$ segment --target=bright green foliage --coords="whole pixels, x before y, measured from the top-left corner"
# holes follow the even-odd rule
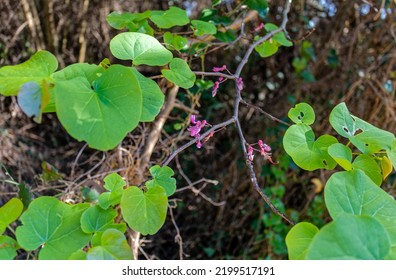
[[[10,200],[0,208],[0,235],[5,231],[6,227],[18,218],[21,214],[23,210],[23,204],[20,199],[16,198],[13,198]]]
[[[160,111],[163,105],[165,97],[157,83],[143,75],[134,68],[130,68],[132,72],[136,75],[139,86],[142,93],[142,112],[140,118],[140,122],[149,122],[153,121]]]
[[[166,190],[167,196],[171,196],[175,192],[176,188],[176,179],[172,178],[174,174],[173,170],[170,167],[166,166],[161,167],[158,165],[156,165],[150,168],[150,174],[152,175],[153,179],[147,182],[146,185],[149,188],[154,188],[158,186],[162,187]]]
[[[20,219],[23,224],[16,229],[16,234],[17,240],[21,247],[26,250],[35,250],[41,246],[42,247],[39,253],[39,259],[68,259],[71,254],[84,246],[89,242],[91,235],[85,233],[81,230],[80,223],[81,214],[90,206],[87,204],[70,205],[63,203],[52,197],[40,197],[31,202],[27,211],[23,213]]]
[[[114,218],[118,215],[115,209],[109,208],[105,210],[98,205],[89,208],[82,214],[81,219],[81,226],[82,230],[86,233],[93,233],[103,231],[108,228],[114,223]]]
[[[165,32],[163,37],[164,39],[165,46],[170,50],[177,50],[179,51],[188,47],[188,39],[185,37],[169,32]]]
[[[68,66],[61,70],[54,73],[53,73],[51,77],[56,81],[54,82],[61,81],[65,81],[75,79],[73,78],[83,77],[91,84],[105,72],[104,68],[93,64],[83,63],[77,63]]]
[[[329,212],[332,218],[335,219],[340,215],[344,213],[349,213],[357,215],[362,215],[371,216],[380,222],[388,233],[392,247],[396,247],[396,201],[383,190],[373,183],[371,179],[361,170],[355,170],[351,171],[339,172],[332,175],[328,181],[325,188],[325,201]]]
[[[265,18],[269,10],[267,0],[246,0],[246,3],[249,8],[258,11],[259,15],[261,18]]]
[[[161,45],[159,41],[153,37],[145,34],[133,32],[124,32],[114,37],[110,42],[110,49],[112,54],[117,58],[123,60],[132,60],[133,65],[139,65],[143,64],[151,66],[162,66],[170,62],[173,56],[171,52]]]
[[[386,149],[386,153],[389,159],[393,166],[396,166],[396,139],[395,139],[391,142],[391,146],[390,149]]]
[[[276,42],[266,41],[262,43],[255,47],[255,49],[259,54],[263,58],[271,56],[277,52],[279,48],[278,44]]]
[[[185,10],[175,7],[170,7],[168,10],[164,11],[152,11],[150,18],[151,21],[155,23],[159,28],[163,28],[167,29],[176,26],[183,26],[189,23],[190,21]]]
[[[352,164],[352,168],[356,170],[362,170],[376,185],[380,186],[382,182],[382,175],[380,166],[378,165],[376,161],[371,155],[361,154],[356,157]]]
[[[311,125],[314,123],[315,119],[315,114],[312,107],[306,103],[300,103],[296,105],[291,109],[290,109],[288,113],[288,117],[295,123],[297,124],[302,123],[307,125]]]
[[[210,35],[216,34],[217,30],[216,26],[212,23],[211,22],[207,22],[200,20],[193,20],[192,19],[191,24],[194,30],[194,34],[197,36]]]
[[[341,103],[332,110],[330,117],[330,122],[332,126],[340,135],[349,139],[353,145],[357,147],[361,152],[371,154],[379,151],[383,149],[391,149],[391,144],[395,138],[393,134],[389,132],[380,129],[350,114],[345,104],[346,103]]]
[[[17,95],[18,92],[21,86],[27,82],[35,82],[41,84],[43,80],[51,81],[50,75],[58,68],[58,63],[55,56],[47,51],[38,51],[28,60],[20,64],[13,66],[5,66],[0,69],[0,93],[6,96],[13,95]]]
[[[166,79],[179,86],[186,89],[190,88],[194,85],[196,78],[195,74],[193,73],[188,65],[183,59],[177,58],[173,58],[169,65],[170,69],[163,69],[161,72],[164,76]]]
[[[16,241],[12,238],[8,236],[4,236],[0,235],[0,260],[10,260],[14,259],[17,254],[16,250],[20,248],[19,247]]]
[[[115,173],[105,176],[104,181],[105,183],[104,188],[109,191],[104,193],[100,194],[98,201],[100,206],[104,209],[106,209],[110,206],[114,206],[120,203],[121,198],[123,190],[123,187],[126,186],[126,183],[121,176]]]
[[[335,143],[328,148],[328,152],[331,157],[343,168],[348,171],[352,169],[352,163],[351,165],[352,159],[352,152],[350,148],[340,143]]]
[[[133,186],[124,191],[120,204],[123,217],[129,226],[132,229],[145,235],[150,234],[154,234],[161,228],[164,223],[166,216],[168,204],[167,194],[164,188],[160,186],[156,186],[144,191],[135,186]]]
[[[293,46],[293,43],[289,40],[286,37],[284,32],[279,32],[274,35],[272,39],[280,45],[282,46],[289,47]],[[265,30],[268,32],[274,31],[278,29],[279,27],[274,24],[270,23],[268,23],[264,25]]]
[[[390,246],[388,236],[383,227],[376,219],[368,216],[360,216],[347,214],[343,214],[334,221],[323,227],[314,237],[309,247],[306,257],[308,259],[337,260],[377,260],[384,259],[389,252]]]
[[[295,225],[289,232],[286,237],[286,244],[288,248],[289,260],[304,260],[306,256],[308,248],[313,238],[320,230],[314,225],[306,222],[302,222]]]
[[[93,82],[92,86],[86,78],[80,77],[65,81],[57,81],[55,89],[57,114],[60,121],[67,131],[79,141],[85,140],[90,147],[101,150],[108,150],[113,148],[131,131],[136,127],[140,119],[142,108],[142,96],[136,76],[126,67],[119,65],[112,65],[97,79]]]
[[[151,16],[151,11],[149,10],[142,13],[124,13],[120,14],[116,12],[112,12],[106,17],[106,21],[114,28],[120,30],[126,28],[130,31],[144,33],[148,34],[153,35],[152,31],[153,32],[152,28],[148,26],[147,19]]]
[[[338,142],[335,137],[328,135],[322,135],[315,141],[315,136],[310,126],[303,124],[296,124],[289,127],[284,136],[283,143],[285,151],[290,155],[298,166],[307,170],[315,170],[320,168],[331,169],[335,169],[336,163],[332,157],[327,152],[328,147]]]
[[[123,233],[115,229],[107,229],[101,236],[100,244],[90,249],[86,255],[87,260],[129,260],[133,259],[132,251]]]

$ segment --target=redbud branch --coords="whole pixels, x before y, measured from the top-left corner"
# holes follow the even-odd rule
[[[204,133],[198,138],[195,138],[191,140],[182,146],[173,151],[169,157],[167,159],[162,165],[165,166],[169,164],[174,158],[177,155],[184,150],[193,145],[199,140],[203,139],[211,133],[218,129],[223,128],[235,122],[235,118],[231,118],[227,120],[218,124],[214,125],[208,130]]]
[[[197,71],[193,71],[196,75],[205,76],[214,76],[223,77],[223,78],[232,80],[236,79],[236,77],[232,75],[225,74],[220,72],[207,72]]]

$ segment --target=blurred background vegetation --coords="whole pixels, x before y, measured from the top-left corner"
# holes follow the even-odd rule
[[[286,122],[288,109],[298,102],[307,102],[313,105],[317,115],[314,128],[317,133],[333,133],[328,123],[328,115],[335,105],[344,100],[352,113],[380,128],[396,133],[395,97],[396,77],[396,5],[392,0],[353,1],[339,0],[294,0],[290,11],[287,29],[294,42],[294,47],[280,49],[276,55],[263,59],[254,53],[242,74],[245,82],[244,99]],[[175,170],[179,190],[172,198],[174,222],[169,216],[163,228],[154,236],[141,238],[141,258],[179,259],[179,245],[174,241],[179,229],[184,253],[186,259],[286,259],[287,253],[284,238],[290,227],[270,211],[252,187],[237,137],[232,127],[218,133],[198,151],[194,146],[180,154],[170,166]],[[113,170],[125,177],[130,185],[139,184],[147,178],[147,170],[141,170],[139,161],[151,124],[143,124],[123,141],[117,149],[104,153],[89,149],[69,136],[59,124],[55,115],[47,114],[39,126],[22,113],[14,98],[0,96],[0,206],[18,193],[17,183],[29,187],[34,196],[53,195],[67,201],[87,200],[102,190],[102,178]],[[21,63],[39,49],[47,49],[57,56],[61,68],[76,62],[98,63],[107,57],[114,61],[109,51],[109,40],[120,31],[110,28],[105,19],[110,12],[140,12],[150,9],[165,9],[174,5],[186,9],[192,18],[198,18],[202,9],[211,7],[212,1],[197,1],[83,0],[79,1],[61,0],[1,0],[0,5],[0,66]],[[247,140],[253,144],[260,138],[273,147],[273,158],[280,164],[272,165],[262,159],[255,159],[255,167],[260,184],[276,206],[296,221],[310,221],[320,227],[330,219],[323,206],[323,187],[331,173],[326,171],[310,172],[301,171],[286,154],[282,147],[282,136],[287,127],[246,106],[240,114]],[[233,88],[231,83],[223,83],[216,98],[211,98],[211,80],[206,78],[189,91],[180,90],[151,159],[151,163],[161,163],[171,151],[189,139],[186,129],[188,115],[194,111],[214,125],[232,115]],[[234,70],[250,43],[246,40],[241,40],[230,48],[209,52],[204,57],[205,71],[224,64]],[[269,1],[269,12],[264,22],[280,23],[283,1]],[[242,1],[223,0],[218,13],[226,16]],[[254,15],[246,24],[245,31],[253,30],[263,20]],[[384,189],[395,195],[395,178],[392,174]],[[194,70],[200,70],[201,56],[192,61]],[[156,69],[147,69],[146,75],[157,75]],[[166,85],[162,85],[166,94]]]

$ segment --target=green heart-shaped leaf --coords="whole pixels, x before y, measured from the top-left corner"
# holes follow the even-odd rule
[[[5,231],[6,227],[18,218],[21,214],[23,210],[23,204],[20,199],[16,198],[11,198],[10,200],[1,207],[0,208],[0,235]]]
[[[176,179],[171,177],[175,174],[174,173],[173,171],[170,167],[166,166],[161,167],[158,165],[154,165],[156,166],[151,167],[149,171],[153,178],[153,179],[147,182],[146,185],[149,188],[160,186],[164,188],[168,196],[170,196],[175,193],[176,187]]]
[[[101,236],[100,245],[94,247],[89,250],[86,257],[89,260],[129,260],[133,259],[132,251],[123,233],[115,229],[107,229]]]
[[[84,246],[89,242],[91,235],[85,233],[81,230],[80,223],[81,214],[90,206],[87,204],[70,205],[63,203],[52,197],[40,197],[31,202],[28,209],[23,213],[20,219],[23,225],[16,228],[16,234],[17,240],[21,247],[28,251],[35,250],[41,246],[42,247],[39,253],[39,259],[55,259],[57,260],[68,259],[71,254]]]
[[[271,56],[277,52],[279,48],[279,46],[277,42],[272,41],[266,41],[256,46],[255,49],[259,54],[263,58]]]
[[[305,103],[299,103],[289,110],[288,115],[288,116],[293,122],[297,124],[302,123],[309,125],[313,124],[315,120],[315,114],[313,109],[309,104]]]
[[[361,155],[357,156],[352,164],[353,169],[359,169],[363,171],[376,185],[380,186],[382,182],[382,175],[380,166],[378,165],[376,161],[372,156],[364,154],[359,154]]]
[[[170,28],[176,26],[183,26],[189,23],[190,21],[189,19],[186,11],[177,7],[170,7],[168,10],[164,11],[152,11],[150,18],[150,20],[154,22],[159,28],[166,28],[164,29]]]
[[[380,222],[388,233],[393,248],[396,249],[396,202],[390,195],[380,188],[361,170],[357,170],[338,172],[332,175],[325,185],[325,201],[330,214],[333,219],[337,219],[337,217],[344,213],[349,213],[357,215],[364,215],[371,216]]]
[[[81,219],[81,226],[82,230],[86,233],[94,233],[99,231],[103,231],[109,227],[114,223],[114,219],[117,215],[116,210],[110,208],[106,209],[106,210],[97,205],[89,208],[82,214]]]
[[[313,238],[320,230],[314,225],[306,222],[302,222],[295,225],[288,233],[286,237],[286,243],[288,250],[289,260],[301,260],[305,259],[309,246]]]
[[[338,142],[335,137],[328,135],[321,135],[315,142],[315,136],[310,126],[303,124],[299,124],[297,125],[293,125],[289,127],[284,136],[283,143],[285,151],[289,154],[297,165],[302,168],[310,171],[322,168],[327,169],[334,169],[337,164],[333,158],[328,153],[328,147]]]
[[[170,69],[165,69],[161,71],[165,78],[175,84],[181,87],[186,89],[190,88],[194,85],[196,78],[195,74],[193,73],[188,65],[183,59],[177,58],[173,58],[169,65]]]
[[[308,259],[335,260],[383,260],[390,250],[389,238],[383,226],[374,218],[367,216],[360,216],[348,214],[344,214],[322,228],[314,237],[309,247],[306,257]]]
[[[136,76],[126,67],[119,65],[112,65],[97,79],[93,83],[92,87],[87,79],[80,77],[65,81],[61,81],[57,82],[55,89],[57,114],[60,121],[67,131],[79,141],[86,140],[90,147],[101,150],[107,150],[112,149],[119,144],[126,135],[136,127],[140,119],[142,107],[142,96]]]
[[[161,228],[165,221],[168,204],[168,198],[165,189],[159,186],[150,188],[145,192],[134,186],[125,190],[121,199],[121,203],[120,204],[123,217],[129,226],[132,229],[145,235],[150,234],[154,234]]]
[[[153,66],[161,66],[166,64],[170,62],[173,56],[171,52],[161,45],[159,41],[153,37],[145,34],[133,32],[124,32],[114,37],[110,42],[110,49],[112,54],[117,58],[123,60],[132,60],[133,65],[139,65],[143,64]]]
[[[28,60],[20,64],[12,66],[5,66],[0,68],[0,94],[7,96],[12,95],[16,95],[22,85],[28,82],[35,82],[41,84],[43,80],[51,81],[50,75],[57,69],[58,65],[56,57],[47,51],[41,50],[36,53]]]

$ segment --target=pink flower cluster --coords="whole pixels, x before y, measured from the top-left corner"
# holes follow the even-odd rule
[[[187,130],[190,132],[190,136],[195,137],[197,141],[197,145],[196,143],[197,148],[201,148],[203,143],[205,143],[206,142],[213,136],[214,132],[212,132],[207,136],[204,139],[204,140],[202,144],[200,137],[201,139],[200,133],[201,129],[206,126],[209,125],[206,120],[199,121],[196,120],[196,116],[195,115],[191,115],[190,120],[193,125],[194,126],[190,126]]]
[[[220,82],[221,84],[224,80],[224,78],[223,77],[219,77],[217,81],[215,82],[213,87],[212,90],[212,97],[215,97],[219,88]],[[228,71],[226,65],[224,65],[220,67],[213,67],[213,72],[217,72]]]
[[[274,164],[278,164],[272,160],[271,152],[270,154],[271,148],[271,147],[263,142],[262,140],[259,140],[258,143],[253,144],[248,146],[248,151],[247,153],[249,161],[253,161],[254,155],[254,151],[259,151],[262,156],[271,163]],[[259,147],[259,149],[257,149],[253,148],[254,145],[258,145]]]

